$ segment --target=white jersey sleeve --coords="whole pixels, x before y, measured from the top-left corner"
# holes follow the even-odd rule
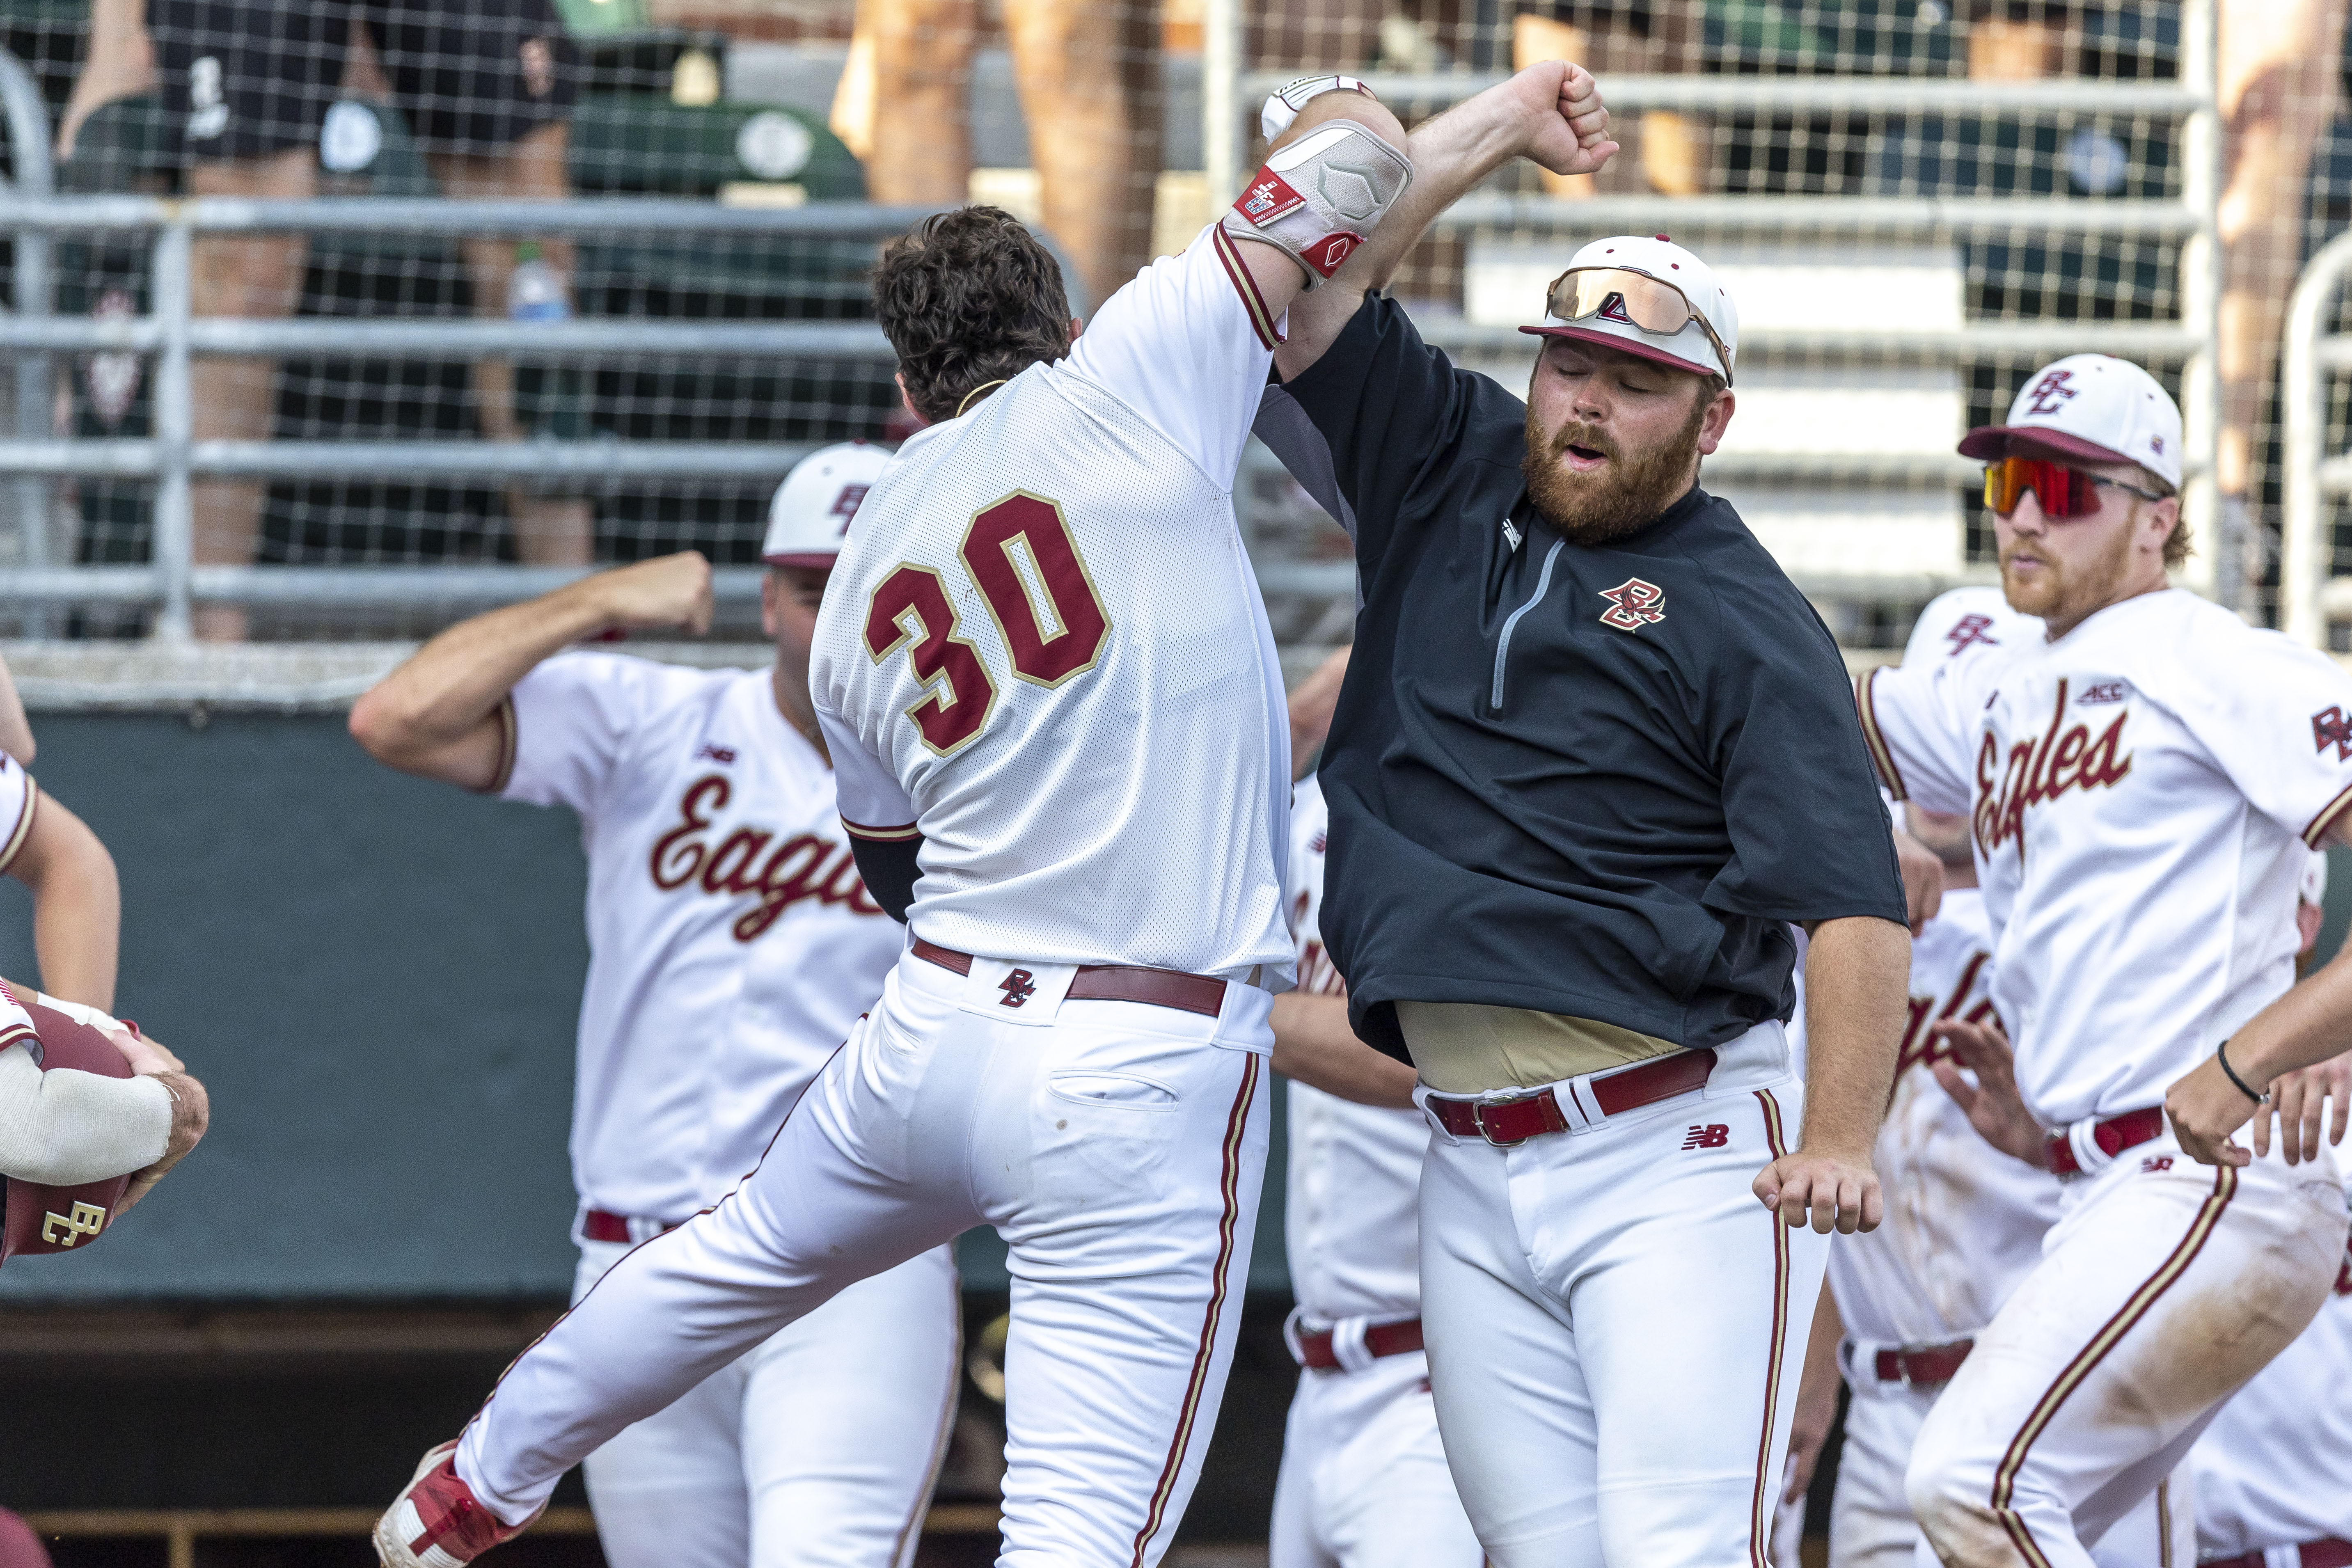
[[[1180,256],[1160,258],[1110,297],[1074,343],[1066,366],[1135,411],[1194,463],[1219,491],[1229,489],[1261,399],[1279,331],[1243,260],[1238,243],[1213,223]]]
[[[917,836],[917,809],[887,762],[875,756],[847,721],[830,710],[820,698],[814,704],[816,715],[831,759],[843,827],[854,837],[868,840],[901,840]]]
[[[2202,647],[2177,661],[2179,679],[2166,694],[2176,716],[2255,810],[2315,848],[2330,830],[2345,823],[2352,800],[2352,677],[2331,658],[2274,632],[2248,629],[2232,647]]]
[[[1971,805],[1970,772],[1976,707],[1969,677],[1981,670],[1991,659],[1941,660],[1923,667],[1881,668],[1864,675],[1857,686],[1859,713],[1868,748],[1885,786],[1896,800],[1911,800],[1927,811],[1966,816]]]
[[[539,805],[567,805],[587,818],[597,816],[633,737],[648,718],[672,706],[702,678],[703,673],[629,657],[593,653],[565,653],[544,661],[518,682],[501,710],[506,752],[493,793],[505,799]]]
[[[30,836],[38,809],[39,787],[19,763],[0,753],[0,872],[6,872],[14,864]]]

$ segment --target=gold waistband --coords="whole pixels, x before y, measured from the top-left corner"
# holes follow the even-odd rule
[[[1396,1004],[1397,1018],[1422,1080],[1443,1093],[1467,1095],[1510,1088],[1530,1088],[1619,1067],[1681,1049],[1675,1043],[1596,1020],[1517,1008],[1474,1004],[1400,1001]]]

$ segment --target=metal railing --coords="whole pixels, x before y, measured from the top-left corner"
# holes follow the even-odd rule
[[[2217,358],[2221,290],[2218,226],[2223,140],[2217,98],[2216,0],[2184,0],[2178,80],[2111,82],[2070,79],[2028,81],[1819,76],[1614,75],[1602,83],[1612,110],[1664,109],[1762,114],[2028,115],[2173,117],[2181,194],[2172,200],[2050,196],[1601,196],[1577,200],[1475,192],[1437,220],[1441,233],[1504,228],[1518,236],[1646,230],[1671,222],[1675,229],[1797,237],[1890,236],[1905,242],[2018,235],[2138,237],[2179,245],[2180,311],[2177,322],[2076,321],[1969,322],[1952,330],[1890,333],[1877,329],[1743,333],[1741,359],[1802,355],[1865,363],[1978,363],[2010,354],[2097,351],[2182,367],[2187,514],[2195,545],[2189,584],[2236,608],[2244,595],[2239,540],[2226,540],[2215,475],[2221,411]],[[1222,203],[1238,192],[1256,102],[1296,73],[1249,71],[1242,58],[1244,0],[1206,0],[1203,150],[1211,197]],[[1956,465],[1834,454],[1782,460],[1710,458],[1707,472],[1721,478],[1782,478],[1811,473],[1881,485],[1938,486],[1967,478]],[[1447,106],[1507,78],[1498,70],[1367,76],[1382,100],[1411,110]],[[1450,350],[1509,351],[1515,331],[1444,320],[1423,324],[1428,340]],[[1881,576],[1856,576],[1850,597],[1870,597],[1895,585]],[[1908,588],[1918,598],[1942,584],[1919,582]]]
[[[158,637],[186,637],[194,600],[341,607],[499,604],[542,591],[581,574],[562,569],[492,566],[200,566],[194,564],[190,485],[194,478],[331,479],[368,472],[416,479],[781,479],[813,443],[674,442],[194,440],[189,373],[195,355],[268,357],[310,353],[432,360],[523,353],[535,361],[626,356],[895,362],[880,330],[866,322],[666,322],[601,320],[521,323],[478,320],[374,321],[196,319],[192,314],[190,257],[194,235],[268,232],[594,237],[631,231],[877,240],[898,233],[930,209],[823,202],[794,209],[734,209],[704,203],[618,199],[534,202],[333,198],[305,201],[43,195],[18,190],[0,195],[0,228],[40,241],[58,233],[152,232],[152,316],[107,320],[54,317],[27,298],[20,262],[18,314],[0,319],[0,351],[19,353],[19,383],[40,386],[29,406],[43,424],[28,425],[22,389],[18,438],[0,441],[0,471],[37,484],[46,476],[155,479],[152,561],[145,566],[67,567],[45,562],[33,543],[47,501],[20,506],[27,540],[25,566],[0,570],[0,602],[159,604]],[[106,351],[155,354],[153,437],[146,439],[47,439],[48,353]],[[719,587],[730,604],[757,597],[756,572],[725,573]]]
[[[2326,242],[2306,263],[2291,297],[2283,331],[2280,405],[2283,491],[2279,626],[2287,635],[2313,647],[2326,647],[2330,620],[2352,619],[2352,579],[2334,573],[2332,500],[2352,493],[2352,456],[2326,456],[2329,376],[2352,371],[2352,335],[2329,331],[2333,312],[2352,273],[2352,233]]]

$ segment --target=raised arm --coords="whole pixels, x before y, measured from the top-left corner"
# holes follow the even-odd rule
[[[350,717],[350,731],[370,753],[394,768],[479,791],[497,784],[505,744],[499,714],[500,705],[518,682],[541,662],[581,639],[614,628],[683,628],[699,635],[711,624],[712,595],[709,563],[698,552],[688,551],[590,576],[536,599],[475,616],[441,633],[357,700]]]
[[[1561,61],[1538,62],[1417,128],[1405,141],[1414,178],[1366,243],[1356,249],[1325,286],[1291,301],[1286,342],[1276,351],[1276,366],[1286,380],[1300,374],[1319,359],[1360,306],[1367,291],[1382,288],[1440,214],[1512,157],[1525,155],[1555,174],[1596,173],[1619,148],[1608,136],[1609,117],[1597,83],[1585,68]],[[1337,92],[1312,100],[1300,120],[1326,102],[1356,96]]]

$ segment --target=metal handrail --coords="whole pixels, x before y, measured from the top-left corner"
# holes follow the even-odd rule
[[[1969,323],[1959,328],[1897,330],[1747,328],[1738,343],[1739,364],[1774,358],[1842,356],[1918,363],[1966,363],[2006,355],[2095,350],[2148,360],[2178,362],[2200,351],[2200,339],[2184,329],[2168,324],[2088,321],[2079,321]],[[1450,351],[1534,356],[1536,342],[1515,326],[1465,322],[1457,319],[1433,318],[1414,323],[1424,342]]]
[[[14,164],[14,178],[5,188],[12,194],[36,200],[54,193],[54,158],[46,103],[32,73],[8,51],[0,48],[0,114],[5,114]],[[13,297],[17,323],[47,320],[54,310],[55,279],[50,235],[21,232],[15,237]],[[47,353],[19,354],[14,367],[16,432],[23,439],[47,435],[52,411],[53,363]],[[12,486],[18,521],[21,560],[30,566],[48,563],[50,487],[36,475],[18,475]]]
[[[271,200],[218,196],[173,198],[132,195],[0,197],[0,228],[82,231],[158,229],[177,224],[203,233],[256,232],[367,233],[517,238],[624,234],[635,231],[867,240],[890,238],[940,208],[935,205],[877,205],[862,202],[822,201],[790,208],[730,207],[709,202],[651,198],[489,199],[352,197]]]
[[[2076,79],[1996,82],[1961,78],[1612,74],[1603,88],[1612,110],[1657,109],[1740,112],[1926,113],[1978,116],[2042,113],[2079,120],[2126,115],[2188,115],[2211,107],[2211,100],[2192,82],[2087,82]],[[1431,73],[1381,73],[1360,77],[1383,101],[1420,106],[1456,103],[1508,79],[1508,71],[1461,71]],[[1240,74],[1236,88],[1244,103],[1272,92],[1297,76],[1297,72],[1250,71]]]
[[[1561,231],[1603,234],[1669,222],[1678,231],[1713,229],[1823,233],[1883,230],[1915,237],[2017,228],[2079,234],[2144,234],[2173,237],[2198,232],[2200,217],[2185,201],[2023,197],[1693,196],[1668,198],[1638,195],[1598,196],[1578,200],[1481,193],[1465,197],[1438,218],[1437,226],[1450,231],[1491,225],[1548,234]]]
[[[222,317],[191,319],[188,333],[191,353],[201,355],[275,357],[312,354],[347,358],[470,359],[488,354],[512,355],[533,361],[616,356],[637,358],[662,356],[781,358],[894,363],[896,355],[880,329],[870,321],[677,321],[592,318],[553,322],[520,322],[499,319],[268,319]],[[152,353],[163,347],[166,331],[160,318],[0,317],[0,348],[75,352]]]
[[[2313,647],[2325,647],[2332,561],[2325,499],[2352,488],[2352,464],[2324,461],[2326,372],[2352,368],[2352,335],[2322,335],[2322,316],[2336,300],[2352,269],[2352,233],[2329,240],[2306,262],[2291,296],[2283,331],[2280,411],[2282,428],[2283,492],[2279,622],[2285,634]]]

